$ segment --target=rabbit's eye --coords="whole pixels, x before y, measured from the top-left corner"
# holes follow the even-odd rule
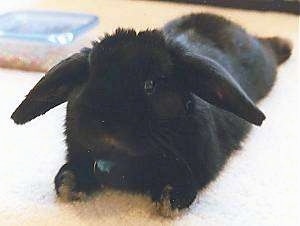
[[[151,95],[154,91],[155,87],[154,81],[152,80],[146,80],[144,83],[144,88],[145,92],[147,95]]]

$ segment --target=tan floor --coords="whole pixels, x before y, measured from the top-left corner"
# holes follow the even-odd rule
[[[38,8],[87,12],[97,14],[100,18],[100,26],[93,32],[96,37],[106,32],[110,33],[118,27],[132,27],[138,30],[159,27],[172,18],[192,12],[211,12],[225,16],[243,25],[249,32],[263,36],[281,36],[290,39],[294,45],[294,51],[291,59],[279,69],[278,80],[270,95],[259,104],[268,117],[262,127],[256,127],[252,130],[241,151],[233,156],[218,179],[199,195],[192,207],[176,220],[168,220],[157,216],[149,199],[145,197],[110,191],[101,194],[84,203],[64,204],[56,201],[52,180],[64,160],[63,121],[65,105],[55,109],[22,127],[14,125],[9,118],[10,114],[28,91],[42,75],[38,73],[27,73],[18,71],[0,70],[0,110],[0,123],[1,127],[0,144],[1,163],[0,168],[0,225],[123,225],[210,225],[215,226],[222,225],[299,225],[299,190],[300,154],[298,146],[299,138],[300,113],[299,47],[299,17],[277,13],[263,13],[179,4],[164,3],[145,1],[95,0],[62,0],[58,1],[48,0],[34,6]]]

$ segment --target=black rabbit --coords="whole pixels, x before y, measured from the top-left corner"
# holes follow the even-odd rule
[[[17,124],[23,124],[46,112],[61,103],[68,101],[66,119],[67,162],[59,171],[55,179],[55,186],[58,196],[64,199],[73,200],[104,186],[149,194],[153,200],[160,204],[161,211],[167,215],[169,209],[174,210],[188,208],[195,198],[197,192],[213,180],[221,169],[233,150],[238,149],[241,142],[250,128],[250,123],[260,125],[266,117],[254,104],[269,92],[275,80],[276,67],[287,59],[291,53],[291,46],[288,41],[278,38],[256,38],[246,33],[240,26],[221,17],[209,14],[192,14],[172,21],[160,30],[148,30],[137,33],[133,30],[118,29],[113,35],[107,35],[100,41],[94,42],[92,48],[86,48],[59,63],[48,72],[29,93],[26,98],[11,116]]]

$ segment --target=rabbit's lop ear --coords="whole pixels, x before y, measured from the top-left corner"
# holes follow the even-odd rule
[[[215,61],[207,57],[198,55],[196,56],[185,55],[180,57],[179,67],[181,72],[185,75],[185,79],[188,89],[206,101],[214,105],[232,113],[256,125],[261,125],[266,116],[255,106],[255,105],[232,76],[225,68]]]
[[[35,86],[28,94],[25,99],[18,107],[12,115],[11,117],[15,123],[19,124],[23,124],[35,118],[40,115],[45,113],[52,108],[68,100],[68,96],[75,87],[79,86],[87,80],[88,76],[88,69],[89,65],[88,61],[88,57],[90,49],[86,48],[79,53],[77,53],[64,60],[59,63],[46,73],[46,74]]]

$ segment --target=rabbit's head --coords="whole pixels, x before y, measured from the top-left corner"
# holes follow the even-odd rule
[[[216,106],[232,113],[256,125],[260,125],[265,117],[236,82],[226,69],[212,59],[200,55],[194,56],[177,44],[165,39],[160,31],[145,31],[137,34],[134,30],[126,30],[118,29],[115,34],[106,37],[98,42],[94,42],[92,49],[86,49],[61,62],[49,71],[30,92],[13,114],[12,117],[16,123],[22,124],[46,112],[50,109],[64,102],[69,101],[67,116],[67,130],[71,130],[82,144],[90,149],[107,151],[122,150],[134,155],[143,153],[149,147],[155,146],[157,134],[169,133],[158,125],[170,122],[174,124],[193,112],[193,102],[191,98],[191,93]]]

